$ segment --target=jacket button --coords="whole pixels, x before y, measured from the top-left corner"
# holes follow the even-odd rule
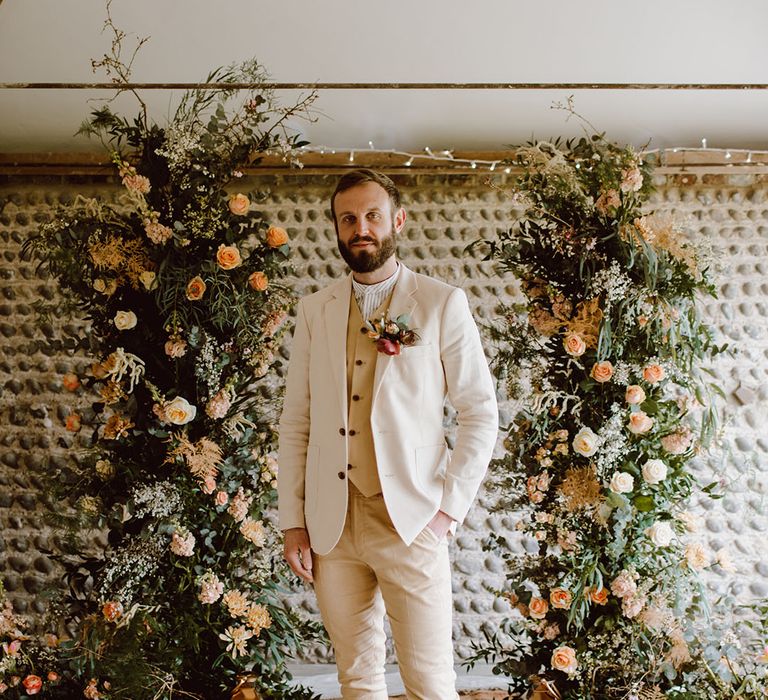
[[[346,435],[346,430],[344,428],[340,428],[339,430],[339,434],[343,436]]]
[[[360,331],[364,334],[368,332],[368,328],[366,327],[361,327]]]
[[[355,361],[355,363],[358,367],[359,366],[363,364],[363,361],[359,359]]]
[[[349,435],[352,436],[356,435],[356,431],[353,429],[349,431]]]
[[[349,464],[347,464],[347,469],[351,469],[354,468],[353,465]]]
[[[360,396],[356,394],[352,396],[352,400],[354,401],[358,401],[360,400]]]
[[[338,478],[342,480],[345,478],[345,473],[341,471],[339,472],[338,473]]]

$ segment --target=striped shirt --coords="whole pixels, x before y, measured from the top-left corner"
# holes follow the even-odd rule
[[[379,283],[369,284],[363,284],[352,278],[353,292],[362,316],[365,321],[370,320],[374,312],[383,302],[392,290],[396,283],[400,273],[400,265],[399,262],[396,272],[388,278]]]

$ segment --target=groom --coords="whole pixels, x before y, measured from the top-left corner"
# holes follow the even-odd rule
[[[456,699],[452,641],[452,596],[447,534],[466,517],[487,468],[496,439],[498,418],[494,386],[464,291],[412,271],[396,260],[396,242],[407,218],[397,188],[387,176],[363,168],[342,175],[330,200],[339,249],[353,274],[299,301],[280,430],[278,491],[280,526],[285,535],[284,557],[296,574],[314,585],[323,620],[334,648],[343,699],[386,700],[384,612],[388,615],[407,698],[427,700]],[[369,336],[366,320],[394,319],[407,315],[407,329],[396,331],[393,343],[379,343]],[[458,412],[458,429],[453,451],[447,447],[442,425],[446,397]]]

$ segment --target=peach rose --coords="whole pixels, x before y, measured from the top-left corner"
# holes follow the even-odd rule
[[[271,247],[279,247],[287,243],[289,239],[287,232],[282,227],[272,226],[267,230],[266,237],[266,242]]]
[[[650,417],[643,411],[637,411],[630,414],[628,429],[634,434],[644,434],[651,430],[654,424],[654,419]]]
[[[186,290],[186,295],[187,299],[193,301],[200,300],[203,296],[206,290],[206,285],[203,279],[199,276],[194,276],[188,283]]]
[[[201,487],[202,491],[208,495],[211,495],[215,491],[217,486],[216,481],[214,477],[209,475],[210,476],[206,476]]]
[[[65,389],[72,392],[76,391],[79,387],[80,383],[79,379],[77,375],[72,373],[68,373],[62,376],[62,384]]]
[[[256,271],[249,276],[248,281],[250,287],[256,291],[263,291],[267,289],[269,282],[267,277],[264,273],[260,271]]]
[[[528,608],[529,616],[535,619],[544,619],[549,609],[549,604],[544,598],[533,597],[530,602]]]
[[[98,278],[94,280],[93,285],[94,290],[101,293],[105,292],[107,287],[105,282],[102,278]]]
[[[102,608],[102,612],[105,619],[109,622],[114,622],[122,616],[124,610],[121,602],[117,601],[107,601]]]
[[[574,357],[578,357],[584,354],[586,350],[586,344],[579,334],[573,332],[566,334],[563,343],[563,347],[568,354]]]
[[[166,355],[172,358],[178,358],[184,356],[187,350],[187,342],[178,336],[173,336],[165,343],[164,348]]]
[[[120,331],[133,329],[137,324],[137,315],[132,311],[119,310],[117,311],[113,320],[115,327]]]
[[[603,383],[610,381],[613,375],[613,367],[610,361],[602,361],[594,364],[591,371],[590,375],[596,382]]]
[[[239,250],[234,246],[228,246],[224,244],[220,245],[216,255],[217,262],[220,268],[224,270],[230,270],[235,268],[242,264],[242,259]]]
[[[43,682],[41,678],[36,675],[31,674],[24,678],[22,684],[26,690],[27,695],[35,695],[39,693],[42,688]]]
[[[228,202],[228,206],[231,213],[237,216],[242,216],[246,214],[250,207],[250,201],[248,197],[241,193],[229,195]]]
[[[631,385],[627,387],[625,397],[626,402],[631,405],[640,405],[646,398],[646,394],[642,387],[638,385]]]
[[[550,602],[555,609],[569,609],[572,602],[572,595],[569,590],[561,588],[554,588],[550,593]]]
[[[228,494],[224,491],[219,491],[216,493],[215,502],[217,506],[223,506],[227,504],[229,499]]]
[[[643,377],[649,384],[655,384],[665,378],[665,370],[659,364],[650,364],[643,369]]]
[[[78,432],[81,428],[81,416],[75,413],[67,415],[65,422],[65,427],[67,431],[72,432]]]
[[[589,598],[591,602],[600,605],[606,605],[608,598],[608,590],[604,587],[599,588],[593,587],[589,589]]]
[[[558,670],[570,675],[574,673],[578,667],[575,650],[567,646],[560,646],[553,651],[551,659],[551,665],[553,669]]]

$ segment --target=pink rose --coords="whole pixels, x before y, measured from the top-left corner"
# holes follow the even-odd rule
[[[229,208],[232,214],[239,216],[245,215],[248,211],[250,207],[250,201],[248,197],[241,193],[229,195],[228,204]]]
[[[228,494],[224,491],[217,491],[215,499],[216,505],[223,506],[227,504],[229,499]]]
[[[203,483],[201,487],[204,493],[209,495],[213,493],[216,489],[216,479],[212,476],[206,476]]]
[[[376,343],[377,350],[382,353],[391,356],[395,356],[400,354],[400,344],[387,338],[379,338]]]

